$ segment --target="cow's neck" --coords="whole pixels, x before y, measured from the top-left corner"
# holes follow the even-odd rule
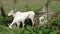
[[[12,16],[15,17],[16,16],[14,12]]]

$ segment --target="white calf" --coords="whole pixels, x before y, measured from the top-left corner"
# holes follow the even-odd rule
[[[18,15],[21,15],[25,17],[30,18],[32,22],[32,28],[34,25],[34,19],[35,15],[34,11],[22,12],[19,11],[14,14]],[[30,15],[29,16],[29,17],[26,16]],[[20,16],[20,17],[21,17],[22,16]]]
[[[13,22],[8,26],[11,28],[13,27],[11,26],[15,23],[17,23],[18,28],[21,21],[23,25],[24,28],[24,22],[26,18],[30,18],[32,21],[32,25],[34,25],[33,18],[34,20],[35,13],[33,11],[25,12],[19,12],[19,11],[15,13],[14,12],[12,9],[11,12],[7,15],[10,16],[12,15],[14,18]]]

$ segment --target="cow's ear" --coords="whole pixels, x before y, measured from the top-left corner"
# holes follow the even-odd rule
[[[16,10],[15,8],[14,13],[18,11]]]

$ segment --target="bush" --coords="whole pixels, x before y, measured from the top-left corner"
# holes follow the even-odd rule
[[[12,22],[12,19],[8,17],[4,17],[0,16],[0,25],[4,25],[7,26],[9,25],[7,24]]]
[[[54,18],[56,19],[51,20],[51,23],[50,21],[52,27],[53,26],[60,26],[60,14],[56,17]]]

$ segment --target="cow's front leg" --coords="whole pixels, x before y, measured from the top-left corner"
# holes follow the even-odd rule
[[[13,24],[14,26],[15,21],[13,21],[9,26],[9,28],[12,28]]]

